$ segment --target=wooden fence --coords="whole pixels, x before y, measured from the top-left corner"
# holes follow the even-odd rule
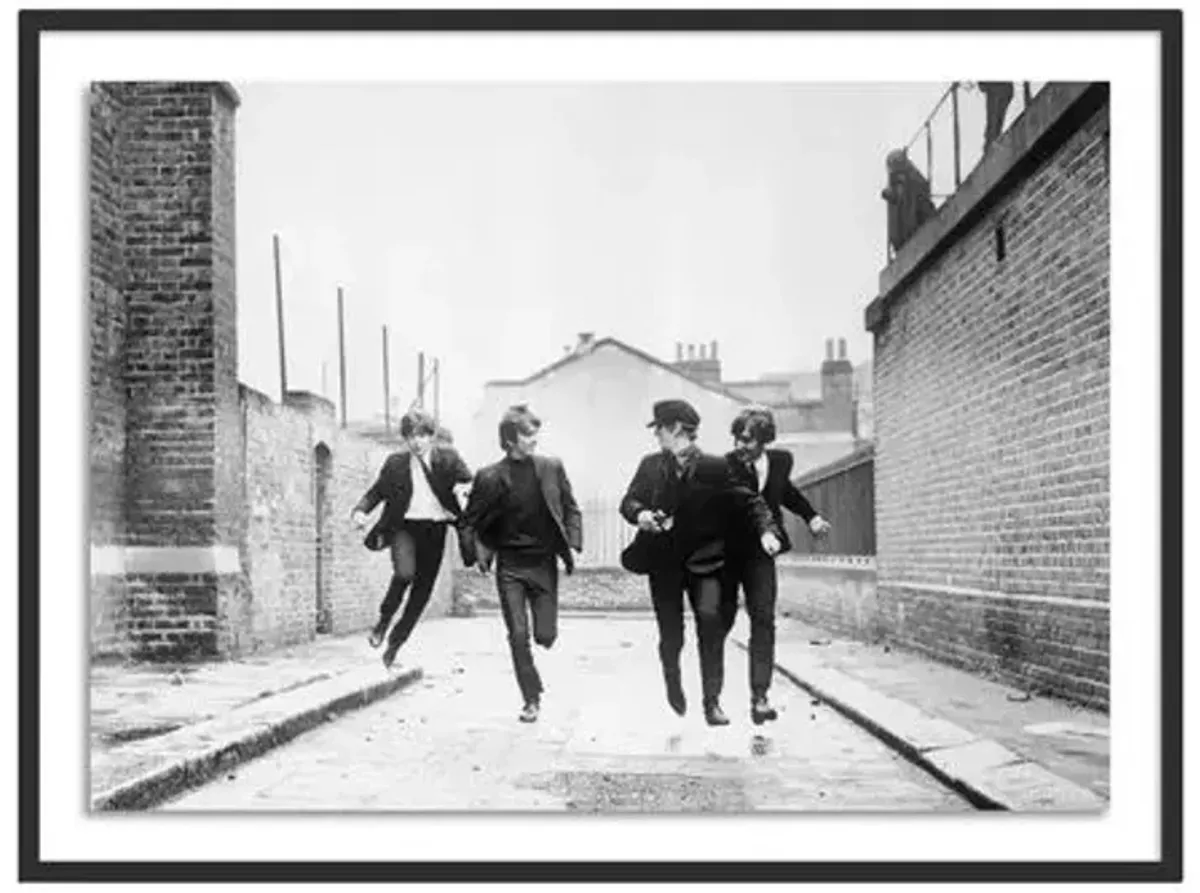
[[[873,557],[875,553],[874,478],[874,444],[868,444],[845,457],[808,472],[793,481],[817,511],[833,525],[828,537],[815,541],[799,517],[784,511],[784,522],[792,541],[794,555],[863,556]]]

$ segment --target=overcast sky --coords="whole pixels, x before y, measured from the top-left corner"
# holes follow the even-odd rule
[[[381,325],[389,326],[391,391],[406,401],[414,395],[417,350],[442,360],[442,413],[452,428],[470,418],[487,379],[523,377],[558,357],[582,330],[619,338],[669,360],[676,341],[719,342],[726,378],[756,378],[760,373],[818,367],[826,337],[845,337],[855,363],[870,356],[871,341],[862,321],[885,260],[884,156],[911,138],[946,85],[844,85],[328,85],[239,83],[237,227],[240,379],[276,397],[279,389],[271,234],[281,235],[289,388],[321,391],[323,362],[328,396],[338,395],[336,286],[345,288],[350,419],[382,411]],[[964,165],[978,155],[977,93],[965,98]],[[934,170],[950,173],[949,139],[939,142]],[[914,160],[924,164],[923,139]]]

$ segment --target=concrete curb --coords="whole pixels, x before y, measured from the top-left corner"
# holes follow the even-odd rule
[[[778,645],[775,668],[783,676],[822,701],[983,810],[1093,813],[1106,811],[1109,803],[1093,792],[1059,776],[990,739],[923,712],[905,702],[883,695],[864,683],[805,654],[802,646]],[[745,651],[749,649],[744,637],[733,637],[736,644]]]
[[[149,755],[156,750],[176,750],[180,754],[168,762],[95,795],[91,801],[91,811],[137,811],[150,809],[206,782],[236,766],[285,743],[345,712],[364,707],[403,689],[423,678],[422,669],[414,668],[381,679],[377,667],[355,671],[266,698],[216,718],[131,747],[125,754],[136,757],[138,750]]]

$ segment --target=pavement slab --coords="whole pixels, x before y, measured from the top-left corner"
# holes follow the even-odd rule
[[[981,807],[1023,811],[1103,812],[1108,807],[1108,715],[1058,700],[1030,697],[1007,686],[901,650],[843,639],[794,618],[779,618],[776,649],[777,670],[865,727],[918,765],[960,789]],[[748,647],[749,626],[742,615],[730,637],[744,649]]]

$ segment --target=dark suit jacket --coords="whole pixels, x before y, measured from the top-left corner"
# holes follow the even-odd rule
[[[370,531],[364,541],[368,548],[378,550],[387,547],[396,531],[402,526],[412,498],[412,480],[410,470],[411,454],[407,451],[392,453],[385,461],[376,480],[355,506],[356,510],[369,514],[381,501],[385,504],[380,519]],[[461,457],[452,447],[434,446],[428,458],[429,478],[432,492],[439,502],[456,521],[462,515],[462,509],[453,487],[471,481],[470,471]]]
[[[711,455],[695,450],[685,456],[682,476],[675,481],[672,456],[664,452],[647,455],[642,460],[620,505],[620,513],[630,524],[636,524],[638,514],[644,510],[660,510],[674,518],[673,528],[669,532],[652,534],[639,531],[639,539],[657,544],[655,560],[665,569],[673,564],[698,574],[714,573],[725,564],[727,540],[744,529],[754,530],[759,536],[770,531],[781,537],[764,499],[749,487],[734,478],[731,467],[724,457]]]
[[[462,523],[464,535],[469,530],[473,537],[480,564],[487,568],[497,549],[498,522],[505,511],[511,480],[507,459],[480,469],[475,478]],[[568,574],[574,570],[574,559],[570,551],[582,549],[582,518],[563,464],[559,459],[534,455],[533,462],[545,503],[555,523],[557,535],[553,550],[563,561]]]
[[[781,553],[789,550],[792,544],[783,523],[781,508],[786,508],[801,517],[806,524],[817,514],[809,502],[790,481],[795,458],[787,450],[767,449],[768,469],[766,483],[761,494],[771,512],[773,521],[779,533],[782,546]],[[726,457],[738,482],[753,489],[758,487],[757,475],[753,467],[742,460],[736,451],[730,451]],[[744,527],[738,543],[739,551],[761,549],[756,537],[751,537],[753,530]]]

